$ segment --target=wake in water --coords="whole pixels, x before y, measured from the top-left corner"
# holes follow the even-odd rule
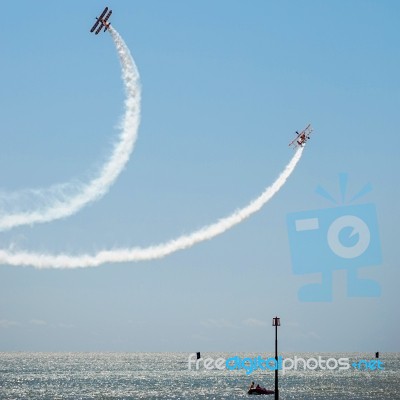
[[[116,47],[122,68],[122,77],[126,93],[125,110],[121,125],[121,132],[110,157],[101,168],[97,176],[87,183],[73,182],[56,185],[46,189],[27,190],[20,192],[8,194],[0,194],[0,231],[23,225],[47,222],[73,215],[90,202],[96,201],[106,194],[124,168],[134,148],[137,136],[140,119],[140,106],[141,96],[138,70],[128,48],[116,30],[110,27],[110,32]],[[21,202],[35,206],[36,210],[20,211],[7,211],[10,205]]]
[[[258,211],[280,190],[294,170],[303,152],[303,147],[300,147],[284,170],[272,185],[266,188],[262,194],[243,208],[236,211],[229,216],[221,219],[215,223],[204,227],[190,234],[181,236],[175,239],[160,244],[142,248],[138,247],[109,250],[104,250],[92,255],[88,254],[76,255],[61,254],[55,255],[43,253],[25,252],[15,252],[4,250],[0,250],[0,264],[6,264],[18,266],[33,266],[40,269],[49,268],[67,268],[94,267],[106,263],[136,261],[158,259],[180,250],[188,248],[196,244],[213,238],[221,234],[249,217]]]

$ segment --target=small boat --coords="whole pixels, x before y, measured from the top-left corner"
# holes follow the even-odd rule
[[[251,389],[249,389],[248,394],[251,395],[268,395],[276,393],[273,391],[275,390],[269,390],[265,388],[258,386],[258,387]]]

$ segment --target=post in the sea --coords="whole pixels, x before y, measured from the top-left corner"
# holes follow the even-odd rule
[[[278,337],[277,339],[278,326],[280,326],[280,320],[277,316],[273,318],[273,321],[272,326],[275,326],[275,358],[276,362],[275,375],[275,390],[274,397],[275,395],[275,400],[279,400],[278,378]]]

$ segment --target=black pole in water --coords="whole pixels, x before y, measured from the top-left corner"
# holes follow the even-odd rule
[[[274,392],[275,400],[279,400],[279,396],[278,379],[278,337],[277,339],[278,326],[280,326],[280,320],[277,316],[273,318],[273,324],[271,325],[275,326],[275,358],[276,362],[275,377],[275,388]]]

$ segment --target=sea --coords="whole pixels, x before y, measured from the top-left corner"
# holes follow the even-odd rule
[[[194,363],[189,370],[188,363],[189,353],[35,353],[14,352],[0,354],[0,399],[72,399],[164,399],[236,399],[253,398],[246,393],[251,381],[269,389],[274,389],[274,371],[257,369],[248,375],[244,369],[206,369],[201,364],[197,370]],[[335,400],[382,399],[400,400],[400,353],[382,353],[380,357],[380,368],[367,368],[365,363],[358,364],[361,368],[336,369],[292,370],[278,373],[279,399]],[[376,354],[350,353],[290,353],[281,355],[285,358],[301,357],[306,360],[320,356],[325,360],[331,358],[347,358],[353,363],[374,358]],[[256,358],[259,354],[206,353],[201,358],[223,359],[252,357]],[[331,359],[330,365],[333,369],[335,363]],[[273,399],[274,395],[264,397]]]

